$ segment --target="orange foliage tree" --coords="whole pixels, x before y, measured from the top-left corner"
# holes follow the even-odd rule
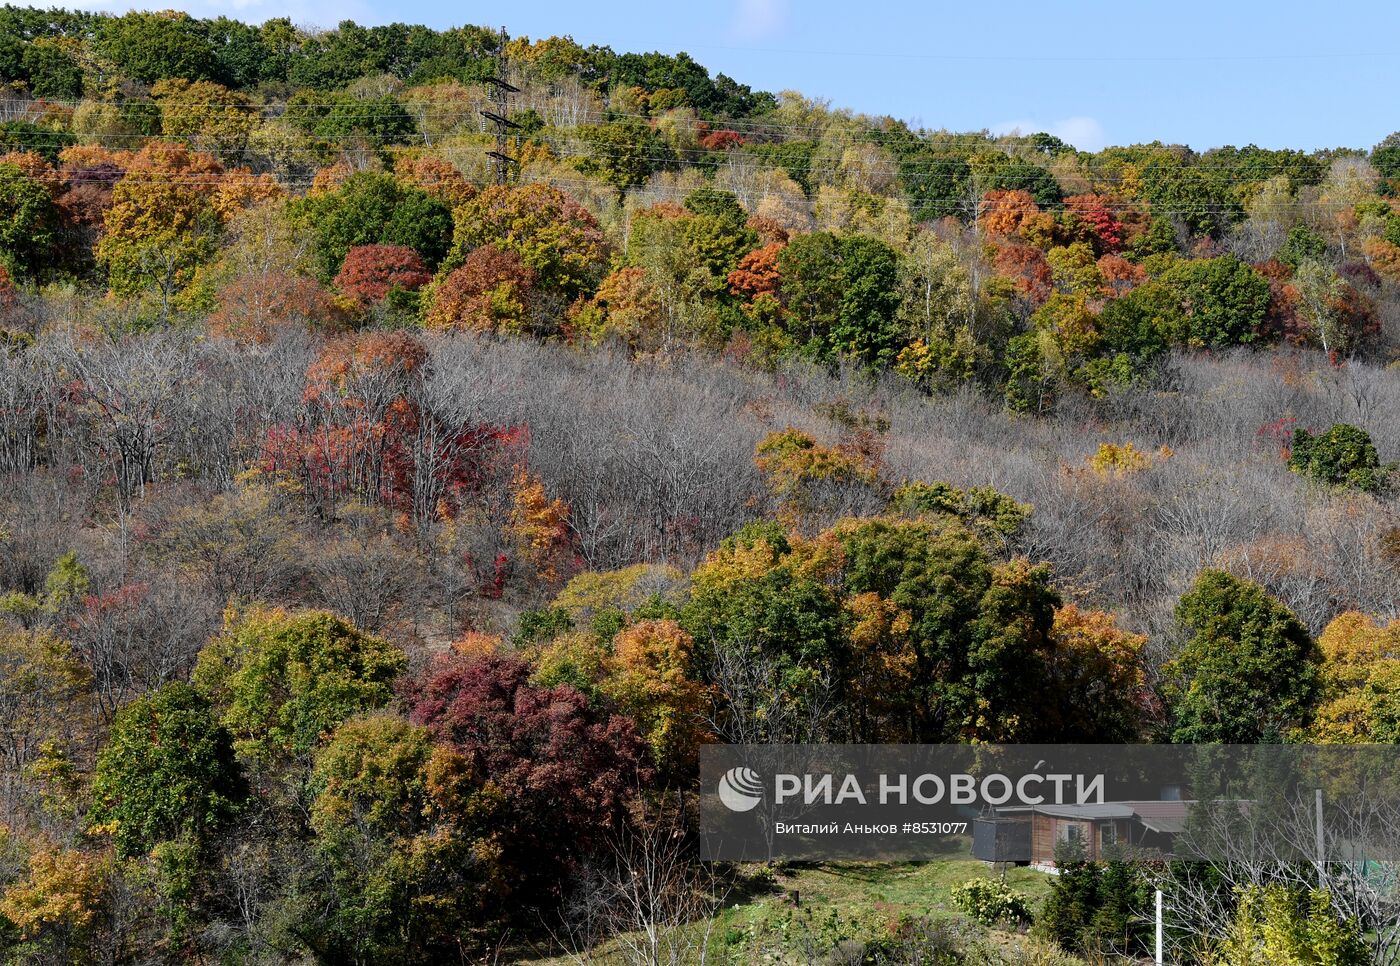
[[[445,159],[433,156],[405,153],[396,158],[392,174],[401,182],[421,189],[434,198],[454,209],[475,197],[478,191],[453,164]]]
[[[245,275],[235,278],[220,290],[216,307],[207,321],[213,333],[240,341],[264,344],[271,341],[279,329],[298,325],[312,329],[336,329],[344,322],[344,313],[325,288],[313,279],[281,272],[257,275]]]
[[[1145,681],[1141,652],[1148,638],[1120,629],[1112,615],[1099,611],[1084,610],[1072,604],[1056,609],[1051,635],[1052,647],[1046,659],[1045,693],[1054,697],[1044,708],[1050,731],[1066,741],[1104,739],[1127,741],[1137,740],[1143,719],[1152,709],[1151,695]]]
[[[1014,237],[1020,235],[1027,225],[1043,214],[1031,195],[1023,190],[993,190],[985,193],[981,201],[978,219],[983,231],[990,236]]]
[[[113,292],[128,296],[154,284],[167,299],[191,280],[196,267],[215,252],[213,234],[220,220],[210,201],[224,171],[214,158],[194,152],[179,144],[153,141],[132,157],[122,179],[114,186],[111,205],[104,214],[105,233],[96,250],[98,261],[106,267]]]
[[[546,584],[555,583],[569,555],[571,540],[568,522],[569,506],[563,500],[549,497],[541,480],[521,467],[517,466],[512,483],[512,505],[509,528],[522,547],[522,557],[532,565],[537,577]]]
[[[536,272],[526,265],[519,254],[485,245],[470,253],[461,267],[454,270],[434,288],[424,322],[426,327],[436,329],[461,329],[521,333],[530,328],[536,278]]]
[[[619,340],[633,351],[651,350],[659,346],[662,340],[662,304],[644,269],[625,266],[605,278],[593,298],[575,305],[570,317],[575,339],[586,342],[600,343],[612,339]]]
[[[1113,254],[1106,254],[1098,259],[1097,266],[1102,283],[1102,293],[1109,298],[1121,296],[1147,280],[1147,272],[1143,267],[1127,260],[1121,256]]]
[[[731,292],[738,297],[744,298],[749,305],[753,305],[762,297],[777,299],[781,284],[781,275],[778,262],[779,255],[785,246],[781,243],[772,243],[751,252],[741,258],[736,268],[728,275],[728,282]]]
[[[1034,303],[1039,304],[1048,298],[1052,290],[1052,273],[1044,252],[1032,246],[1013,242],[997,246],[993,267],[997,274],[1013,280],[1020,291]]]
[[[761,244],[765,246],[775,244],[784,245],[790,240],[790,232],[779,222],[771,218],[756,215],[750,217],[746,223],[746,227],[755,232],[759,237]]]
[[[231,218],[240,210],[260,203],[279,200],[285,197],[285,192],[272,174],[255,175],[248,168],[238,168],[229,171],[220,179],[211,200],[212,206],[221,219],[226,221]]]
[[[57,197],[62,188],[62,177],[44,157],[31,151],[10,151],[0,155],[0,164],[16,167],[23,176],[39,183],[47,189],[51,196]]]

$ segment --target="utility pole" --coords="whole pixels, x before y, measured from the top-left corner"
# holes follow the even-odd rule
[[[1155,956],[1154,961],[1157,966],[1164,966],[1164,931],[1163,908],[1163,892],[1159,887],[1155,894],[1155,922],[1156,926],[1155,935]]]
[[[1326,853],[1323,814],[1323,790],[1319,787],[1315,792],[1315,847],[1319,889],[1324,889],[1326,885]]]
[[[507,67],[505,49],[507,38],[506,29],[501,27],[495,75],[486,78],[494,110],[480,113],[495,126],[495,149],[486,152],[493,167],[495,185],[507,184],[509,166],[519,163],[507,153],[509,131],[519,129],[519,125],[509,120],[508,101],[510,94],[519,93],[519,89],[506,81]]]

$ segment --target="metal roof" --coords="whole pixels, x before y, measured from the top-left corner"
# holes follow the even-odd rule
[[[1166,834],[1178,834],[1184,831],[1189,809],[1195,802],[1179,800],[1171,801],[1143,801],[1130,803],[1141,824],[1150,831]]]
[[[1186,831],[1186,816],[1164,815],[1138,815],[1138,820],[1148,832],[1159,832],[1175,836]]]
[[[1097,821],[1136,818],[1148,830],[1165,834],[1180,834],[1184,829],[1189,808],[1194,802],[1179,800],[1165,801],[1131,801],[1099,804],[1069,805],[1046,804],[1031,806],[1012,806],[998,809],[998,814],[1033,813],[1071,820]]]

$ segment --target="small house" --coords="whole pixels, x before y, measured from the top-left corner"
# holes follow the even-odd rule
[[[1169,854],[1176,835],[1183,831],[1190,802],[1178,801],[1133,801],[1077,805],[1049,804],[1001,807],[974,822],[974,856],[982,861],[1027,864],[1044,869],[1054,869],[1056,852],[1066,843],[1078,844],[1087,860],[1101,860],[1116,849],[1149,854]]]

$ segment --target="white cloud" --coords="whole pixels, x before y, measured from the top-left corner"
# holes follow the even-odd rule
[[[752,42],[767,39],[782,29],[787,22],[787,0],[739,0],[730,27],[730,34],[733,39],[744,42]]]
[[[992,133],[1003,134],[1030,134],[1045,131],[1081,150],[1093,152],[1100,150],[1107,145],[1107,136],[1101,123],[1095,117],[1077,116],[1049,122],[1034,120],[1015,120],[991,126]]]

